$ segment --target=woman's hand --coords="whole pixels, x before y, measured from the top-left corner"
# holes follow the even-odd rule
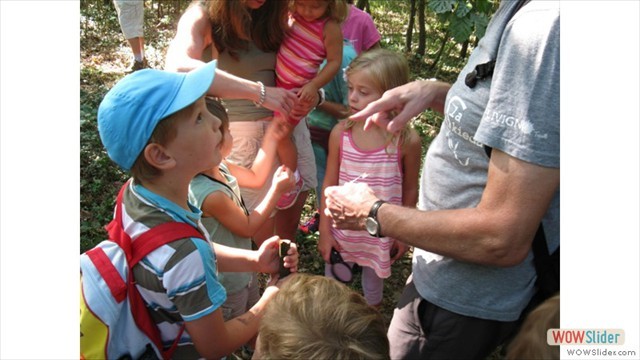
[[[297,105],[299,101],[295,93],[292,91],[274,87],[265,87],[265,97],[264,102],[262,102],[261,106],[278,113],[285,114],[289,114]]]

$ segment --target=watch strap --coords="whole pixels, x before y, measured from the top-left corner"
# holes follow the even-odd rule
[[[371,208],[368,216],[376,220],[377,222],[377,213],[379,209],[382,204],[386,203],[386,201],[382,200],[378,200],[373,204]]]

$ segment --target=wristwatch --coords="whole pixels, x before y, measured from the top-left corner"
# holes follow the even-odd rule
[[[316,106],[317,107],[321,105],[326,101],[325,90],[322,88],[321,87],[318,91],[319,100]]]
[[[367,231],[371,236],[378,237],[383,237],[380,224],[377,218],[377,213],[379,209],[382,204],[387,203],[383,200],[378,200],[373,204],[367,217],[365,221],[365,226]]]

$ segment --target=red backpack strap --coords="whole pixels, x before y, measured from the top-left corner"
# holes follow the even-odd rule
[[[114,218],[105,228],[107,231],[110,239],[118,244],[124,251],[127,257],[127,261],[131,261],[130,255],[132,254],[131,245],[131,240],[129,236],[123,231],[122,224],[122,204],[125,190],[129,185],[132,180],[128,180],[121,188],[118,194],[116,201]]]
[[[198,238],[206,240],[204,236],[193,226],[186,223],[176,222],[168,222],[154,227],[142,234],[133,241],[131,247],[131,259],[129,263],[131,267],[135,266],[137,263],[151,252],[161,246],[179,239],[188,238]]]
[[[130,302],[134,315],[134,319],[139,328],[151,339],[155,342],[156,346],[163,352],[163,359],[170,359],[177,348],[178,343],[185,328],[183,323],[174,342],[168,350],[162,351],[163,348],[159,331],[155,323],[151,318],[143,300],[136,288],[132,270],[133,266],[151,252],[161,246],[180,239],[193,237],[205,240],[205,237],[194,227],[185,223],[175,222],[168,222],[152,228],[137,238],[132,243],[132,253],[129,273],[130,273],[128,286],[130,297]],[[139,316],[136,314],[144,314]]]
[[[125,190],[132,180],[128,180],[121,188],[117,198],[114,218],[106,227],[110,239],[118,243],[126,255],[129,267],[129,273],[127,286],[130,305],[135,323],[154,343],[161,352],[164,359],[170,359],[177,348],[178,343],[185,328],[183,323],[174,342],[168,350],[163,351],[163,346],[158,328],[150,315],[145,303],[136,287],[132,269],[141,260],[150,253],[161,246],[180,239],[189,238],[197,238],[207,240],[194,226],[179,222],[169,222],[154,227],[142,234],[133,241],[124,230],[122,226],[122,204]]]

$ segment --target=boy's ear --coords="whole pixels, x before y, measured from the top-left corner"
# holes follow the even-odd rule
[[[174,158],[167,154],[163,146],[155,143],[149,143],[145,148],[143,152],[146,160],[149,164],[157,168],[162,170],[166,170],[174,167],[176,163]]]

